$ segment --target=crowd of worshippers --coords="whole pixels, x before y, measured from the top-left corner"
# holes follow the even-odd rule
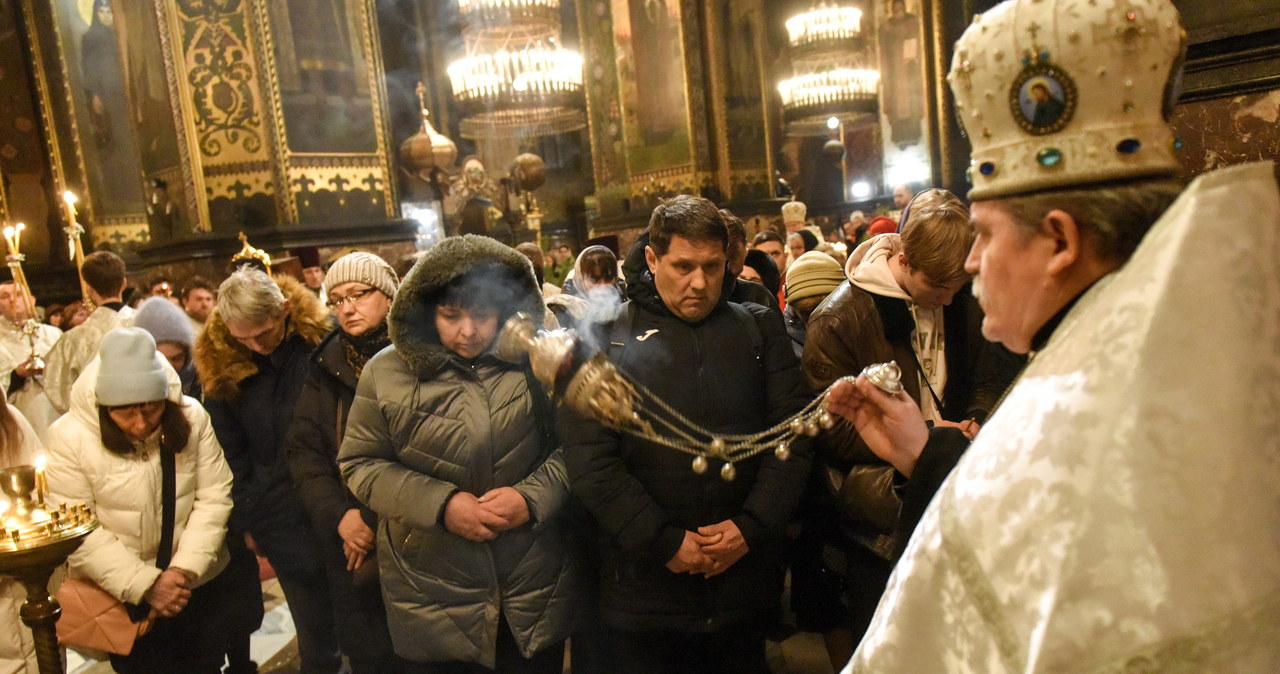
[[[163,297],[126,307],[124,263],[106,251],[86,257],[83,273],[95,310],[68,332],[36,332],[47,366],[37,372],[13,285],[0,286],[8,404],[0,407],[0,445],[6,465],[45,451],[52,498],[89,503],[102,524],[70,558],[68,571],[158,615],[156,625],[111,665],[125,672],[254,672],[247,640],[263,619],[259,569],[273,568],[293,617],[303,672],[562,672],[567,660],[575,672],[769,672],[766,644],[788,628],[821,633],[833,668],[854,672],[1015,671],[1280,671],[1280,467],[1275,453],[1280,404],[1280,198],[1270,164],[1233,166],[1181,183],[1159,73],[1175,73],[1183,37],[1172,3],[1155,0],[1134,11],[1118,0],[1073,4],[1012,0],[977,18],[958,43],[952,93],[983,132],[972,134],[974,167],[968,203],[941,189],[894,195],[900,218],[848,223],[843,261],[824,251],[796,201],[782,207],[787,231],[756,233],[703,197],[677,196],[654,208],[646,231],[621,258],[608,248],[513,247],[476,235],[445,238],[400,274],[373,253],[353,252],[332,263],[315,293],[303,282],[244,265],[185,311]],[[494,340],[517,311],[548,328],[567,327],[671,411],[719,438],[745,438],[788,420],[821,394],[831,427],[723,468],[724,453],[693,461],[658,435],[618,431],[545,389],[529,365],[497,358]],[[989,94],[1021,76],[1050,93],[1076,72],[1080,107],[1016,106]],[[160,456],[177,459],[173,554],[158,568]],[[30,635],[17,626],[17,581],[4,579],[4,658],[31,659]],[[965,54],[1013,53],[1023,32],[1047,31],[1054,57],[969,61]],[[861,372],[891,360],[901,369],[901,391]]]
[[[865,238],[845,259],[808,244],[785,250],[783,232],[767,230],[749,242],[743,222],[701,197],[679,196],[655,208],[648,228],[623,259],[599,244],[573,255],[566,244],[508,246],[476,235],[450,238],[421,255],[402,276],[375,254],[354,251],[334,261],[314,285],[246,263],[216,287],[196,277],[174,298],[168,280],[158,279],[135,310],[124,302],[125,264],[109,251],[88,255],[83,273],[96,310],[65,333],[45,324],[39,333],[46,369],[32,372],[18,288],[0,284],[9,405],[26,441],[9,463],[45,450],[53,498],[89,503],[103,524],[68,562],[71,569],[124,601],[150,604],[162,617],[127,656],[110,656],[117,671],[254,671],[247,640],[263,619],[259,557],[274,571],[292,614],[303,672],[562,671],[568,641],[576,671],[767,671],[765,643],[799,629],[822,633],[834,668],[844,665],[869,621],[900,548],[892,467],[866,449],[846,421],[783,461],[770,454],[739,462],[733,482],[691,470],[687,455],[614,431],[563,405],[523,367],[492,355],[497,333],[515,312],[527,312],[543,326],[592,334],[621,372],[703,427],[722,434],[752,433],[791,416],[836,379],[883,360],[911,364],[906,386],[931,423],[973,434],[1017,369],[1017,359],[979,335],[980,318],[962,265],[973,237],[964,204],[944,190],[927,190],[905,209],[901,230]],[[177,455],[177,525],[172,562],[158,569],[157,456],[167,451]],[[786,227],[813,238],[793,206]],[[780,604],[789,567],[791,612]]]

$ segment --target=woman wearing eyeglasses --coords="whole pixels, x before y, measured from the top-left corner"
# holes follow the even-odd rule
[[[392,641],[411,672],[560,673],[563,667],[564,644],[581,609],[577,569],[571,562],[563,510],[570,492],[560,450],[550,431],[549,401],[526,367],[499,360],[490,350],[506,318],[521,310],[541,321],[546,310],[528,258],[490,238],[468,235],[448,238],[424,254],[404,279],[389,313],[392,346],[370,359],[359,380],[338,461],[352,493],[379,515],[377,534],[378,565]]]
[[[376,514],[361,504],[343,484],[336,461],[357,381],[369,359],[391,343],[386,318],[399,283],[393,268],[376,255],[355,251],[335,261],[328,271],[320,295],[337,318],[338,326],[326,336],[312,354],[308,375],[295,407],[294,418],[285,443],[291,474],[320,542],[336,610],[339,640],[354,674],[397,672],[401,666],[392,648],[379,586],[375,553]]]
[[[112,655],[112,667],[118,672],[217,672],[221,668],[225,636],[220,620],[224,593],[220,575],[229,558],[223,539],[231,506],[231,474],[204,409],[195,400],[181,395],[179,378],[158,351],[151,335],[140,328],[118,328],[103,336],[98,356],[72,385],[70,410],[50,427],[47,444],[49,488],[56,502],[85,502],[102,524],[69,559],[70,574],[90,580],[121,601],[148,608],[157,619],[151,630],[138,638],[129,656]],[[164,500],[162,496],[163,466],[172,458],[174,485],[171,548],[162,552]]]

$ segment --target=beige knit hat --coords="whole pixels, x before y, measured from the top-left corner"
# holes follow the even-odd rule
[[[830,294],[846,279],[839,263],[832,256],[820,251],[809,251],[798,258],[787,270],[785,282],[785,299],[788,304],[809,297]]]
[[[400,281],[392,267],[378,256],[368,252],[352,252],[340,258],[331,265],[326,273],[321,297],[327,297],[331,289],[348,282],[357,282],[376,288],[390,298],[394,298]]]

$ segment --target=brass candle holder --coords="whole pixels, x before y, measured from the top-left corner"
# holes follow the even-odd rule
[[[49,593],[48,584],[52,574],[98,525],[98,521],[85,504],[62,504],[55,508],[46,504],[47,489],[42,463],[36,466],[24,465],[0,470],[0,492],[4,493],[0,506],[0,574],[12,575],[22,582],[27,592],[27,600],[19,611],[24,623],[32,630],[39,670],[43,674],[59,674],[64,670],[56,633],[56,622],[61,612],[59,604]]]

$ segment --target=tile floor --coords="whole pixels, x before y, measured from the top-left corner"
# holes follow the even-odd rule
[[[277,581],[273,578],[262,582],[265,613],[262,627],[251,636],[251,656],[258,663],[260,674],[298,674],[299,667],[294,626]],[[780,642],[767,642],[767,654],[772,674],[832,674],[821,636],[817,634],[798,632]],[[66,653],[67,671],[71,674],[109,674],[113,672],[109,662],[87,659],[69,648]],[[567,662],[565,672],[572,671]]]

